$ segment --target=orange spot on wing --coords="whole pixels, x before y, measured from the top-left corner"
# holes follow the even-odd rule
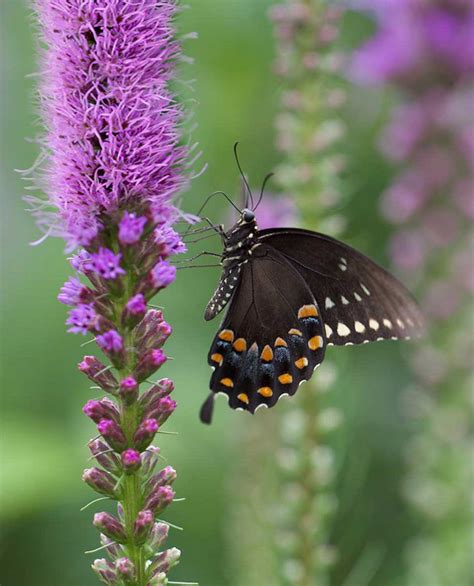
[[[299,336],[302,337],[303,335],[301,331],[297,329],[293,328],[291,329],[290,329],[288,333],[291,335]]]
[[[278,379],[281,384],[290,384],[293,382],[293,378],[290,373],[286,373],[279,376]]]
[[[272,397],[273,393],[272,389],[269,387],[260,387],[257,392],[261,395],[266,398],[268,398]]]
[[[313,336],[308,342],[308,346],[311,350],[315,351],[323,346],[323,341],[321,336]]]
[[[243,393],[242,393],[237,396],[237,397],[239,400],[247,404],[249,404],[249,398],[247,394]]]
[[[220,365],[222,365],[223,361],[223,355],[218,353],[215,353],[211,355],[211,359],[212,361],[217,363]]]
[[[261,354],[261,359],[266,362],[270,362],[273,358],[273,352],[270,346],[268,345],[266,345],[263,349],[262,353]]]
[[[295,364],[298,369],[302,369],[306,367],[308,365],[308,361],[306,357],[301,357],[301,358],[295,361]]]
[[[298,314],[298,318],[301,319],[309,317],[314,317],[318,316],[318,311],[315,305],[313,304],[309,304],[311,305],[304,305],[299,309]]]
[[[275,341],[275,346],[278,347],[286,347],[288,346],[286,341],[280,337],[277,337]]]
[[[221,384],[229,388],[233,388],[234,384],[231,378],[224,378],[220,380],[220,382]]]
[[[246,350],[247,348],[247,343],[245,339],[243,338],[238,338],[234,343],[233,345],[234,349],[238,352],[242,352]]]
[[[234,334],[232,330],[227,330],[225,329],[221,331],[218,336],[221,340],[229,342],[232,342],[234,338]]]

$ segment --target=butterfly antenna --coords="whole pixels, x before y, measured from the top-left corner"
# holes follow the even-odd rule
[[[240,215],[241,211],[234,203],[225,192],[221,191],[217,191],[212,193],[208,196],[196,215],[200,217],[200,215],[207,204],[214,196],[219,195],[219,194],[224,196],[227,200],[239,213]]]
[[[200,412],[200,418],[201,422],[207,424],[211,424],[214,405],[215,395],[212,391],[202,406]]]
[[[270,173],[264,178],[259,198],[256,205],[255,206],[252,211],[255,211],[258,207],[262,201],[266,185],[269,180],[274,174],[274,172]]]
[[[237,141],[234,145],[234,156],[240,173],[243,181],[246,187],[248,194],[246,200],[245,207],[248,207],[249,201],[251,202],[252,208],[254,204],[253,197],[249,184],[246,178],[241,166],[238,155],[238,147],[239,143]]]

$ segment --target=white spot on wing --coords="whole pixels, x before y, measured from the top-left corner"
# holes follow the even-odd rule
[[[383,323],[387,328],[392,329],[392,322],[388,319],[383,319]]]
[[[405,325],[401,319],[397,318],[396,323],[397,321],[398,326],[402,329],[405,329]]]
[[[377,331],[379,328],[380,327],[378,321],[377,321],[374,319],[370,319],[369,322],[369,327],[374,330]]]
[[[362,289],[367,296],[370,296],[371,294],[370,290],[362,283],[360,283]]]
[[[366,329],[366,327],[360,321],[356,321],[354,325],[355,325],[355,329],[357,333],[364,333]]]
[[[341,322],[339,322],[337,327],[337,331],[338,335],[344,337],[349,335],[350,334],[350,330],[346,325]]]
[[[347,270],[347,266],[343,264],[339,264],[338,266],[341,271],[345,271]]]
[[[362,301],[362,297],[356,292],[355,294],[354,292],[354,296],[357,302],[358,300],[358,302]]]
[[[329,309],[335,306],[335,303],[328,297],[326,297],[325,302],[325,308],[328,309]]]
[[[341,300],[344,305],[348,305],[349,303],[348,299],[344,296],[341,296]]]
[[[332,336],[333,332],[332,328],[329,325],[325,324],[324,323],[326,336],[328,338]]]

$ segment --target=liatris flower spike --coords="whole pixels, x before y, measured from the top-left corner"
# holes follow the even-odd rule
[[[169,466],[155,473],[160,450],[152,445],[155,435],[177,407],[169,396],[174,386],[168,378],[157,382],[143,394],[139,386],[167,361],[163,346],[172,331],[160,311],[149,308],[150,298],[174,281],[176,272],[168,257],[186,249],[171,225],[180,213],[172,204],[173,196],[185,185],[184,164],[187,150],[180,145],[181,110],[167,87],[181,48],[174,38],[172,20],[177,10],[176,0],[35,0],[46,48],[42,55],[41,105],[46,129],[44,179],[50,199],[37,205],[34,213],[44,233],[64,237],[69,251],[76,250],[70,261],[76,274],[64,284],[57,299],[70,308],[66,324],[71,333],[93,336],[104,357],[84,356],[78,369],[109,397],[87,401],[83,411],[96,424],[99,437],[90,441],[89,448],[97,464],[84,471],[83,480],[100,495],[117,502],[117,515],[98,511],[93,520],[110,559],[97,559],[92,567],[103,583],[141,586],[166,583],[169,570],[179,561],[180,552],[174,548],[162,550],[169,528],[156,518],[175,499],[172,485],[177,473]]]

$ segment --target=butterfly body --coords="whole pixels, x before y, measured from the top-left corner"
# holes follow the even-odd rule
[[[209,350],[208,361],[213,369],[210,385],[211,394],[201,410],[201,420],[210,423],[215,394],[224,393],[228,398],[230,407],[255,412],[260,406],[273,407],[283,395],[293,395],[301,383],[309,379],[323,360],[328,345],[351,345],[386,339],[409,338],[420,334],[423,328],[423,317],[416,303],[406,289],[391,275],[362,254],[329,236],[295,228],[259,230],[253,211],[245,209],[234,227],[223,234],[222,275],[217,289],[206,309],[205,320],[212,319],[229,304],[228,310]]]

